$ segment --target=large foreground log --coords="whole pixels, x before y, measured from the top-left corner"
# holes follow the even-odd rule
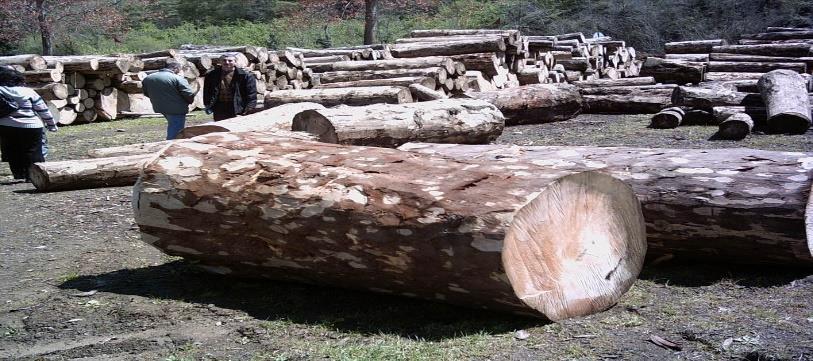
[[[386,86],[379,86],[375,87],[342,88],[328,89],[310,89],[277,91],[265,93],[264,106],[267,108],[289,103],[306,102],[312,102],[321,104],[325,106],[333,106],[342,104],[349,105],[366,105],[378,103],[389,103],[393,104],[408,103],[413,101],[410,91],[406,88],[402,87]]]
[[[506,163],[529,162],[562,171],[599,170],[627,182],[641,201],[647,225],[648,252],[653,258],[668,255],[718,262],[813,266],[813,242],[808,246],[808,240],[813,240],[813,228],[805,225],[805,219],[813,217],[805,208],[810,203],[811,180],[813,176],[813,153],[763,151],[743,148],[725,149],[659,149],[616,147],[522,147],[498,145],[410,144],[403,145],[401,149],[462,159],[496,159]]]
[[[379,104],[362,107],[343,107],[328,109],[319,109],[304,111],[293,117],[292,130],[307,132],[316,136],[321,142],[343,144],[388,147],[396,147],[408,142],[415,141],[438,143],[484,144],[493,141],[501,134],[504,127],[504,119],[502,113],[493,105],[483,100],[469,99],[446,99],[433,101],[395,105],[387,104]]]
[[[547,317],[552,320],[590,314],[611,307],[632,284],[640,269],[646,244],[639,204],[627,186],[611,177],[590,172],[574,174],[528,163],[464,162],[382,148],[356,147],[278,139],[259,133],[213,133],[171,146],[147,166],[134,190],[135,217],[144,241],[172,255],[189,258],[213,273],[254,276],[368,290]]]
[[[250,115],[227,119],[222,121],[206,123],[185,128],[177,135],[176,139],[183,139],[215,132],[233,132],[252,131],[281,130],[290,131],[294,116],[304,111],[316,109],[324,109],[324,105],[313,103],[304,102],[298,103],[285,104]]]
[[[141,166],[146,160],[155,157],[155,153],[107,158],[96,158],[77,160],[35,163],[30,169],[30,176],[32,184],[41,192],[121,186],[126,186],[134,184],[138,177]]]
[[[792,71],[784,70],[776,70],[767,73],[759,79],[758,86],[766,107],[768,119],[768,125],[771,131],[781,133],[793,133],[798,134],[805,133],[811,124],[810,108],[811,104],[807,92],[807,87],[804,79],[798,74]]]
[[[495,105],[505,116],[507,125],[544,123],[568,120],[578,115],[582,109],[582,98],[575,86],[567,84],[534,84],[493,91],[468,93],[472,98],[485,100]]]

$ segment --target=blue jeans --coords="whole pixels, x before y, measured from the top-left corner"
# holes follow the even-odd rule
[[[178,134],[185,126],[186,114],[163,114],[168,121],[167,134],[166,140],[170,140],[174,139]]]

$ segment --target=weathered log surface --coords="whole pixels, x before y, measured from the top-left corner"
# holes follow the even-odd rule
[[[806,132],[811,124],[810,108],[811,104],[807,92],[807,85],[804,79],[797,73],[787,70],[776,70],[767,73],[759,79],[758,86],[767,111],[768,125],[772,132],[801,134]]]
[[[582,98],[575,86],[567,84],[535,84],[509,88],[501,90],[469,93],[472,98],[485,100],[495,105],[505,116],[507,125],[544,123],[568,120],[578,115],[582,110]]]
[[[441,82],[445,81],[447,75],[446,70],[442,67],[431,67],[433,68],[403,69],[379,70],[343,71],[324,72],[319,75],[319,80],[321,84],[365,80],[382,79],[408,77],[433,77],[437,79]]]
[[[305,132],[315,135],[321,142],[342,144],[387,147],[396,147],[408,142],[419,141],[433,143],[483,144],[493,141],[501,134],[504,127],[504,119],[502,113],[493,105],[483,100],[467,99],[447,99],[433,101],[395,105],[387,104],[379,104],[362,107],[342,107],[304,111],[293,117],[292,130]]]
[[[565,171],[599,170],[627,182],[641,200],[647,225],[648,255],[654,257],[668,255],[719,262],[761,264],[813,266],[813,243],[808,247],[808,240],[813,239],[813,232],[806,233],[805,218],[812,215],[804,209],[808,205],[813,175],[813,153],[764,151],[744,148],[722,149],[663,149],[612,147],[522,147],[498,145],[456,145],[407,143],[401,149],[462,159],[497,159],[509,164],[516,161],[524,161]]]
[[[45,59],[41,56],[36,54],[19,54],[21,55],[5,56],[0,56],[0,65],[18,65],[22,66],[27,70],[42,70],[47,69],[47,63]]]
[[[410,91],[403,87],[380,86],[376,87],[343,88],[327,89],[315,89],[289,90],[269,92],[265,95],[264,107],[268,108],[288,103],[307,102],[312,102],[321,104],[325,106],[346,105],[366,105],[380,103],[389,103],[393,104],[408,103],[413,101]]]
[[[584,112],[594,114],[654,114],[672,105],[672,94],[678,86],[671,84],[661,84],[657,85],[606,87],[586,88],[580,89],[584,104]]]
[[[640,269],[646,242],[638,202],[627,186],[609,177],[592,173],[569,174],[556,171],[557,177],[548,177],[552,169],[527,163],[507,166],[500,162],[464,162],[382,148],[355,147],[272,138],[260,133],[213,133],[171,146],[147,166],[134,191],[135,216],[144,241],[168,253],[197,261],[204,269],[221,274],[254,276],[368,290],[541,316],[556,320],[597,312],[613,305],[634,281]]]
[[[77,160],[35,163],[30,169],[30,176],[32,184],[41,192],[121,186],[133,185],[139,176],[140,169],[144,162],[151,158],[155,157],[155,154],[140,154],[127,156],[107,158],[96,158]]]
[[[699,63],[650,57],[649,56],[644,63],[640,71],[640,76],[650,76],[660,83],[664,83],[685,84],[689,83],[696,84],[702,81],[705,70],[705,64]]]
[[[428,101],[446,99],[449,97],[443,92],[434,90],[435,87],[428,87],[418,83],[410,84],[408,87],[414,99],[422,101]]]
[[[304,111],[316,109],[324,109],[324,105],[313,103],[304,102],[298,103],[285,104],[245,116],[237,117],[217,122],[212,122],[186,127],[179,133],[176,139],[183,139],[215,132],[267,131],[272,130],[290,131],[294,116]],[[304,136],[299,139],[309,139]]]
[[[713,81],[731,81],[744,80],[759,79],[764,73],[732,72],[709,72],[705,74],[705,80],[710,82]]]
[[[678,60],[694,62],[709,62],[709,54],[665,54],[665,59],[674,60]]]

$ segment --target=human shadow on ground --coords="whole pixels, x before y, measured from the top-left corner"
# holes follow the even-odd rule
[[[201,272],[187,262],[180,260],[161,265],[134,269],[125,269],[97,275],[82,276],[63,283],[58,287],[86,292],[90,290],[163,299],[170,299],[202,304],[213,304],[219,307],[243,311],[260,320],[286,320],[297,323],[322,325],[333,329],[364,334],[390,334],[433,341],[478,334],[502,334],[522,329],[547,324],[545,320],[487,311],[401,297],[390,296],[361,291],[357,291],[276,281],[227,277]]]
[[[688,287],[708,286],[723,281],[729,281],[744,287],[770,287],[790,285],[794,283],[813,283],[813,267],[802,268],[798,267],[784,267],[773,265],[739,265],[724,263],[701,262],[688,260],[678,260],[655,264],[651,262],[645,264],[639,278],[652,281],[656,283]]]

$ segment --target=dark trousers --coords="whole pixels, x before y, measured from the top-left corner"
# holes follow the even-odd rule
[[[232,102],[227,102],[229,103],[219,101],[214,104],[212,108],[214,121],[219,121],[235,117],[236,115],[234,110],[234,106]]]
[[[28,173],[29,169],[33,163],[44,161],[42,149],[42,128],[20,128],[4,126],[0,126],[0,153],[2,161],[8,162],[14,179],[28,179]]]

